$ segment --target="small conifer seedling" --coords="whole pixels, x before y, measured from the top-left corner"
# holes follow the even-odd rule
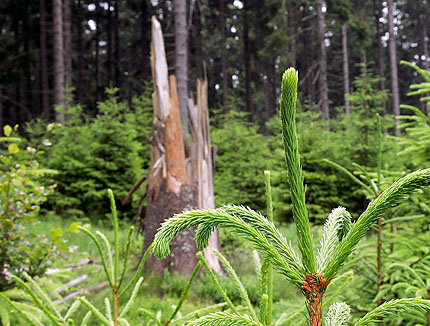
[[[280,109],[289,187],[291,192],[293,216],[296,227],[300,256],[269,219],[247,207],[239,206],[225,206],[219,209],[188,211],[177,215],[164,222],[155,237],[153,244],[153,251],[158,258],[166,257],[170,252],[170,241],[184,229],[198,225],[196,237],[197,246],[202,249],[207,247],[209,237],[217,226],[227,228],[233,233],[250,241],[256,249],[266,257],[277,271],[299,288],[307,300],[309,326],[323,326],[322,303],[324,293],[358,243],[379,217],[413,191],[430,185],[430,169],[416,171],[398,180],[375,198],[356,221],[352,222],[350,214],[342,207],[335,208],[327,218],[319,248],[315,249],[311,234],[308,213],[306,206],[304,179],[300,161],[295,121],[298,75],[296,69],[290,68],[283,74]],[[414,298],[390,301],[380,306],[359,320],[356,325],[366,325],[389,313],[405,309],[430,309],[430,301]],[[252,321],[245,315],[235,312],[211,314],[195,325],[250,325],[258,326],[263,324]],[[334,303],[330,308],[324,320],[324,325],[346,325],[349,313],[349,307],[343,303]]]

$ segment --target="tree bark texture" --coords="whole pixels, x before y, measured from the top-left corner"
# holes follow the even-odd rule
[[[84,60],[83,39],[82,16],[83,16],[82,11],[82,0],[78,0],[77,10],[76,13],[77,17],[76,21],[77,39],[77,55],[78,59],[77,66],[77,86],[76,84],[77,92],[77,102],[82,104],[84,95],[84,83],[83,79],[84,69]],[[100,13],[100,9],[99,0],[96,3],[96,34],[99,33],[100,28],[99,19]],[[96,102],[97,100],[97,92],[96,90]],[[97,66],[98,62],[96,62],[96,70]]]
[[[47,54],[47,46],[46,23],[46,11],[45,0],[40,0],[40,62],[40,74],[41,86],[42,108],[42,116],[46,119],[50,119],[49,89],[48,73]]]
[[[315,103],[315,92],[314,75],[313,70],[314,68],[312,63],[313,59],[312,52],[313,54],[312,40],[314,40],[311,26],[309,22],[308,16],[310,15],[309,9],[306,5],[303,11],[302,18],[305,22],[304,33],[304,47],[306,66],[306,85],[308,98],[311,104]]]
[[[384,91],[385,89],[384,58],[382,45],[381,40],[382,35],[381,31],[381,27],[379,19],[380,19],[382,10],[381,6],[381,2],[378,0],[373,0],[374,8],[374,12],[376,31],[376,39],[378,55],[378,71],[380,80],[379,81],[379,90]],[[382,115],[386,115],[387,111],[386,102],[384,98],[382,101]]]
[[[319,92],[319,104],[320,110],[323,114],[324,118],[328,121],[330,120],[329,103],[328,92],[327,69],[326,46],[325,48],[324,37],[325,29],[324,14],[322,10],[323,6],[323,0],[316,0],[317,16],[317,29],[318,53],[319,78],[318,82]]]
[[[185,161],[185,146],[182,131],[176,83],[175,77],[172,75],[169,82],[163,36],[159,22],[153,16],[152,21],[152,47],[151,63],[154,85],[153,101],[154,119],[150,147],[151,169],[147,187],[147,202],[144,245],[145,250],[150,245],[161,222],[177,213],[196,207],[196,188],[187,177]],[[175,269],[184,275],[190,274],[197,261],[195,255],[197,251],[194,242],[194,229],[183,231],[172,243],[172,253],[167,259],[159,260],[152,256],[147,259],[147,267],[155,274],[162,274],[165,268]]]
[[[391,85],[392,97],[393,113],[395,117],[396,121],[394,129],[395,136],[400,136],[400,131],[397,127],[398,123],[398,119],[397,118],[400,114],[400,107],[398,77],[397,61],[396,46],[396,42],[394,33],[393,6],[393,0],[387,0],[388,10],[388,23],[389,41],[388,45],[389,49],[390,69],[391,73]]]
[[[348,96],[350,91],[349,74],[349,67],[347,39],[347,25],[343,23],[342,28],[342,43],[343,65],[343,76],[344,86],[345,108],[345,112],[346,114],[350,114],[350,102]]]
[[[228,111],[228,87],[227,68],[226,45],[226,30],[225,7],[225,0],[219,0],[219,11],[220,27],[221,41],[220,45],[221,49],[221,55],[222,77],[222,88],[223,90],[222,95],[223,111],[225,115]]]
[[[114,66],[115,76],[115,86],[119,88],[121,87],[121,83],[120,64],[120,54],[119,33],[120,26],[119,15],[119,10],[120,10],[119,6],[121,2],[119,0],[115,0],[115,5],[114,30],[114,34],[115,56],[115,62]]]
[[[187,0],[174,0],[174,9],[175,31],[175,73],[177,80],[178,95],[181,118],[184,122],[188,120],[188,107],[187,109],[188,101],[188,40],[187,17]]]
[[[108,5],[107,22],[107,57],[108,63],[107,61],[108,67],[108,86],[110,87],[112,82],[114,78],[114,73],[113,52],[112,31],[112,23],[111,0],[106,1]]]
[[[149,77],[150,63],[149,65],[150,57],[149,49],[150,49],[149,31],[151,27],[150,22],[150,18],[148,6],[148,0],[143,0],[141,4],[141,43],[142,63],[142,67],[141,76],[143,80],[147,80],[150,76]]]
[[[63,32],[63,28],[62,5],[62,0],[53,0],[53,19],[54,41],[54,105],[64,106],[64,59]],[[65,124],[65,117],[64,113],[60,113],[56,112],[56,121]]]

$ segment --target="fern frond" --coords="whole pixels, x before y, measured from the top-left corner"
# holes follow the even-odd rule
[[[15,310],[19,313],[19,315],[25,319],[31,326],[43,326],[43,325],[38,319],[31,315],[27,312],[23,310],[19,307],[12,301],[8,298],[2,294],[0,292],[0,299],[2,299],[4,301]]]
[[[332,210],[332,211],[328,217],[324,226],[321,242],[321,246],[317,253],[317,271],[321,273],[323,272],[332,257],[334,251],[339,243],[339,232],[342,228],[345,220],[349,219],[344,217],[348,214],[344,207],[339,207]]]
[[[101,323],[106,326],[112,326],[112,324],[98,309],[87,300],[83,297],[80,297],[79,300],[88,307],[88,308]]]
[[[349,318],[350,314],[350,307],[344,302],[338,303],[340,302],[333,303],[330,307],[324,320],[324,326],[342,326],[347,325],[347,319]]]
[[[288,264],[281,255],[262,233],[244,221],[240,216],[229,214],[222,208],[220,209],[193,211],[183,212],[182,214],[178,214],[164,222],[154,238],[153,245],[153,251],[157,257],[161,258],[167,256],[170,252],[170,243],[183,229],[192,227],[200,224],[201,229],[203,224],[206,229],[218,226],[227,228],[236,234],[251,242],[257,250],[268,256],[275,268],[289,280],[296,284],[302,284],[302,270],[296,266]],[[207,241],[200,240],[196,244],[202,249],[202,245],[207,245]],[[294,261],[292,257],[290,260]]]
[[[325,276],[328,280],[332,279],[355,247],[364,236],[367,230],[372,226],[379,216],[383,215],[387,210],[396,204],[407,195],[418,189],[422,189],[430,185],[430,169],[425,169],[416,171],[398,180],[388,188],[374,200],[371,202],[366,210],[352,226],[351,230],[346,236],[336,251],[332,260],[328,265],[325,272]]]
[[[10,326],[10,315],[9,317],[10,312],[6,309],[5,305],[0,305],[0,323],[5,326]]]
[[[392,300],[384,303],[368,313],[357,322],[354,326],[363,326],[373,322],[377,322],[380,317],[384,317],[391,314],[402,312],[410,312],[411,310],[415,310],[426,311],[430,310],[430,301],[422,299],[416,298],[404,298],[402,299]]]
[[[215,312],[217,313],[212,313],[202,317],[187,324],[189,326],[264,326],[260,322],[252,320],[247,317],[238,314],[225,312]]]
[[[294,68],[290,68],[283,73],[280,106],[280,112],[285,153],[286,162],[288,173],[288,180],[291,192],[293,216],[297,231],[298,243],[306,272],[312,274],[315,270],[315,256],[313,250],[313,244],[311,236],[308,215],[305,200],[304,178],[299,156],[295,117],[296,111],[297,88],[298,80],[298,73]]]

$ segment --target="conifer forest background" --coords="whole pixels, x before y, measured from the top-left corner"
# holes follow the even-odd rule
[[[430,325],[430,37],[430,0],[36,0],[0,0],[0,326],[145,325],[170,326],[263,326]]]

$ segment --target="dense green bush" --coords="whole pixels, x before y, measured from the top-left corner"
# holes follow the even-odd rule
[[[52,208],[56,214],[62,216],[100,218],[109,212],[109,208],[103,200],[106,188],[111,187],[120,199],[124,197],[143,174],[149,163],[149,155],[145,138],[148,134],[151,121],[151,102],[145,94],[132,100],[132,110],[127,102],[118,102],[116,95],[117,89],[107,89],[108,100],[98,103],[99,114],[95,118],[91,118],[83,113],[83,108],[79,105],[67,109],[67,120],[66,125],[55,130],[51,138],[52,145],[44,156],[43,163],[50,168],[59,171],[54,180],[57,185],[57,191],[48,197],[48,208]],[[127,217],[132,217],[137,210],[137,199],[126,206],[119,205],[119,210]],[[39,129],[35,123],[27,128],[33,138]]]

